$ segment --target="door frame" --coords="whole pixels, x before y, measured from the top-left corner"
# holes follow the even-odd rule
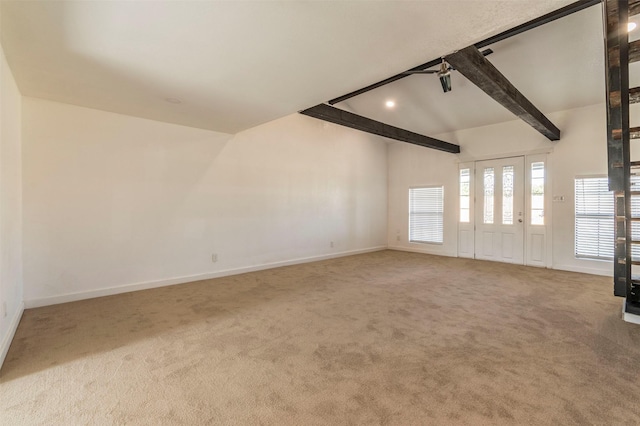
[[[545,150],[526,153],[516,153],[490,157],[469,158],[458,163],[457,178],[458,195],[456,204],[457,208],[456,218],[457,222],[457,257],[475,258],[475,210],[476,206],[475,193],[475,183],[476,162],[490,160],[494,160],[520,156],[524,157],[524,177],[525,181],[524,190],[524,216],[525,220],[524,231],[524,265],[552,268],[552,204],[553,197],[551,191],[552,186],[551,161],[550,151]],[[544,225],[531,225],[531,165],[536,162],[545,162],[544,198]],[[470,221],[466,223],[460,223],[460,169],[470,169],[470,192],[471,196],[470,209]],[[472,253],[462,250],[465,246],[461,240],[464,233],[471,230],[471,241],[466,241],[466,247],[472,247]],[[540,247],[544,252],[540,255]],[[533,247],[534,242],[538,247]]]
[[[525,159],[523,155],[503,158],[488,160],[480,160],[475,163],[476,175],[475,216],[475,258],[477,259],[525,265],[525,225],[527,218],[525,206]],[[514,174],[513,178],[512,219],[510,224],[504,224],[504,215],[503,194],[504,190],[503,171],[506,166],[512,166]],[[493,219],[491,223],[485,223],[483,219],[485,208],[484,174],[489,167],[493,172]],[[505,237],[509,237],[510,244],[506,245]],[[481,248],[489,242],[489,247]]]

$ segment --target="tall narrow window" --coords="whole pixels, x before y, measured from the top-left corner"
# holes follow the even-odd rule
[[[631,197],[631,217],[640,217],[640,199],[637,197]],[[631,239],[635,241],[640,240],[640,222],[634,220],[631,224]],[[640,190],[640,176],[632,175],[631,178],[631,190],[636,191]],[[632,260],[636,261],[640,259],[640,245],[636,244],[631,244],[632,256]]]
[[[494,220],[494,168],[485,168],[484,171],[483,181],[484,189],[484,207],[483,222],[486,224],[493,224]]]
[[[460,222],[469,223],[470,219],[470,169],[461,169],[460,172]]]
[[[531,225],[544,225],[544,197],[545,175],[545,162],[535,162],[531,164]]]
[[[429,243],[443,243],[443,186],[435,186],[433,187],[409,188],[409,240],[412,242]]]
[[[514,202],[513,198],[514,192],[514,166],[503,166],[503,190],[502,213],[502,225],[513,225],[513,206]]]
[[[608,182],[607,178],[575,178],[575,255],[579,258],[585,258],[609,260],[613,259],[614,245],[614,197],[612,192],[608,190]]]

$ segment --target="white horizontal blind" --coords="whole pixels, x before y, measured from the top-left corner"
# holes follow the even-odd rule
[[[614,199],[613,192],[609,191],[607,177],[601,178],[575,178],[575,254],[577,258],[612,260],[614,252]]]
[[[432,243],[443,243],[443,186],[435,186],[433,187],[409,188],[409,239],[411,242]]]
[[[640,216],[640,198],[637,196],[631,196],[631,216],[636,218]],[[631,239],[635,241],[640,240],[640,222],[631,222]],[[640,190],[640,176],[632,175],[631,178],[631,190],[636,191]],[[636,244],[631,245],[632,257],[633,261],[640,260],[640,245]]]

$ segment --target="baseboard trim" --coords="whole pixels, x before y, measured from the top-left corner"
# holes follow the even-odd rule
[[[388,246],[387,249],[392,250],[398,251],[418,253],[425,254],[440,256],[451,257],[457,257],[457,253],[442,252],[425,249],[397,246]]]
[[[595,268],[584,267],[580,267],[565,265],[555,265],[550,269],[572,272],[584,273],[587,274],[603,276],[613,277],[613,267],[611,267],[611,270],[603,270]]]
[[[623,315],[623,320],[626,322],[638,325],[640,325],[640,316],[624,312]]]
[[[53,305],[106,296],[179,284],[228,276],[263,270],[342,257],[379,251],[387,249],[387,246],[375,246],[370,248],[353,250],[295,259],[252,266],[230,269],[208,273],[177,277],[167,279],[135,283],[81,292],[69,293],[63,295],[25,300],[25,306],[27,309]]]
[[[579,267],[567,265],[555,265],[554,267],[548,268],[555,270],[573,272],[595,275],[613,277],[612,271],[608,270],[602,270],[597,268]],[[387,249],[390,250],[419,253],[439,256],[456,257],[463,259],[474,259],[472,258],[462,257],[457,255],[457,253],[445,253],[433,251],[425,249],[397,246],[388,246]],[[544,268],[547,266],[537,265],[525,265],[527,266]]]
[[[622,308],[623,320],[626,322],[635,324],[640,325],[640,316],[635,314],[629,313],[626,312],[626,298],[623,299]]]
[[[19,307],[11,321],[7,334],[4,337],[0,346],[0,368],[1,368],[5,360],[21,319],[25,308],[25,303],[20,303]]]

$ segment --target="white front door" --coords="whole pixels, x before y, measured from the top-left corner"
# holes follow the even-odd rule
[[[520,264],[524,264],[524,157],[519,157],[508,158],[476,162],[475,209],[475,257],[478,259]]]

